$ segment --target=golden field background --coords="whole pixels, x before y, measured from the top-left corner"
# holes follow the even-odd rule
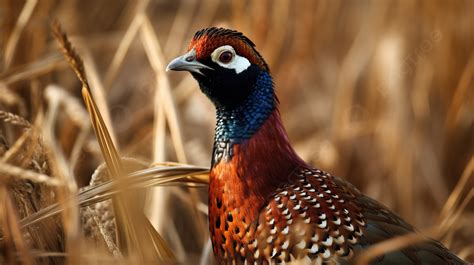
[[[0,7],[0,219],[0,263],[11,264],[116,264],[157,263],[209,264],[213,262],[207,229],[206,186],[194,188],[187,182],[153,183],[164,187],[151,189],[141,198],[132,199],[149,217],[143,220],[134,215],[116,227],[139,239],[141,229],[153,234],[151,242],[159,242],[158,247],[148,245],[146,240],[131,240],[126,247],[108,243],[107,232],[94,230],[91,235],[81,232],[79,204],[94,196],[70,197],[89,183],[92,173],[105,160],[81,96],[81,84],[65,60],[51,32],[51,23],[56,19],[61,25],[84,62],[92,93],[103,116],[120,155],[145,162],[127,162],[127,172],[152,165],[166,171],[175,165],[161,163],[168,161],[208,167],[210,160],[214,121],[214,106],[201,94],[190,74],[164,72],[164,68],[171,59],[183,53],[195,31],[208,26],[225,26],[244,32],[255,44],[270,66],[280,101],[280,109],[291,141],[300,155],[315,166],[347,179],[364,192],[382,202],[429,236],[438,239],[464,259],[474,261],[473,151],[474,141],[474,1],[307,1],[274,0],[251,1],[183,0],[104,1],[80,0],[0,0]],[[38,217],[31,214],[54,203],[67,210],[30,225]],[[148,220],[164,239],[158,240],[153,229],[135,225]],[[119,185],[111,190],[122,191],[127,187]],[[143,188],[133,193],[145,194]]]

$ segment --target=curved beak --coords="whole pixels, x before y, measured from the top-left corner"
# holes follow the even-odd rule
[[[203,64],[196,60],[196,53],[194,49],[192,49],[187,53],[181,56],[174,59],[170,62],[166,68],[167,72],[171,70],[176,71],[187,71],[197,73],[203,75],[205,75],[200,70],[205,69],[214,70],[214,69],[204,64]]]

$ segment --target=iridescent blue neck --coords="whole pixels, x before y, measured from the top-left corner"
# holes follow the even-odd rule
[[[217,106],[217,122],[215,134],[215,142],[218,143],[236,143],[249,138],[260,128],[274,109],[276,105],[276,100],[274,94],[272,78],[268,72],[262,71],[257,77],[256,82],[250,94],[243,104],[230,109],[223,106]]]

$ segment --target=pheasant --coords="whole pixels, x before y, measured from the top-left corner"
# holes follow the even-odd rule
[[[215,104],[217,120],[211,165],[209,192],[209,227],[213,250],[218,264],[281,264],[296,260],[305,260],[312,264],[350,264],[356,255],[369,246],[387,239],[416,231],[415,229],[380,203],[364,195],[348,182],[308,165],[296,153],[290,144],[278,110],[278,103],[268,65],[256,49],[254,43],[240,32],[228,29],[211,27],[198,31],[190,42],[187,53],[171,61],[166,70],[189,71],[199,84],[201,91]],[[467,264],[436,241],[427,238],[421,243],[377,257],[371,264]]]

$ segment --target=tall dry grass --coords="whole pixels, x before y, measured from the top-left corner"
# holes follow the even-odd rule
[[[474,6],[470,0],[460,1],[240,1],[195,0],[187,1],[105,1],[1,0],[0,5],[0,175],[0,263],[11,264],[115,264],[160,263],[209,264],[213,261],[207,229],[206,169],[209,164],[215,111],[188,74],[165,74],[164,67],[170,59],[184,52],[188,41],[196,30],[211,25],[227,26],[240,30],[252,39],[271,67],[280,101],[281,112],[292,142],[301,156],[314,165],[347,179],[366,193],[384,203],[426,234],[439,240],[464,259],[474,261],[473,197],[474,25],[472,17]],[[361,257],[361,264],[380,252],[420,239],[410,234],[376,246]],[[57,26],[55,39],[50,26],[56,19],[70,36],[68,42]]]

